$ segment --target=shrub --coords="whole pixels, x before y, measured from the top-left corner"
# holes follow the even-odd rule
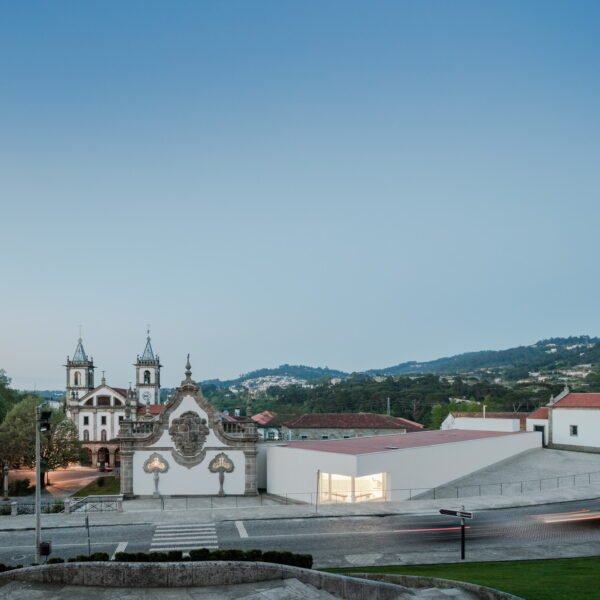
[[[58,564],[63,563],[66,561],[62,558],[58,557],[54,557],[47,560],[46,564]]]
[[[198,549],[194,549],[189,552],[190,558],[193,561],[205,561],[210,560],[211,552],[208,548],[199,548]]]
[[[102,552],[97,552],[90,555],[78,555],[74,557],[69,558],[68,561],[69,563],[76,562],[83,562],[102,561],[106,561],[110,560],[108,553]]]
[[[9,496],[26,496],[31,494],[35,491],[35,486],[31,486],[29,479],[20,479],[9,482],[9,486],[8,491]]]
[[[261,561],[263,553],[262,550],[258,549],[252,549],[245,552],[246,556],[246,560],[251,561]]]
[[[0,516],[7,516],[11,514],[11,506],[8,504],[0,504]]]

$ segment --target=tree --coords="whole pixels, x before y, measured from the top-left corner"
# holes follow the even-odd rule
[[[4,422],[0,427],[0,441],[1,453],[10,464],[17,464],[31,468],[35,468],[35,410],[41,400],[34,396],[28,396],[22,400],[9,411]],[[51,429],[49,434],[41,433],[41,455],[42,471],[45,475],[44,480],[48,481],[47,472],[60,467],[66,467],[69,463],[78,461],[80,456],[80,446],[75,425],[59,410],[52,410],[51,421]]]
[[[0,423],[2,423],[7,413],[14,404],[18,401],[19,395],[15,390],[10,389],[11,380],[4,369],[0,369]]]

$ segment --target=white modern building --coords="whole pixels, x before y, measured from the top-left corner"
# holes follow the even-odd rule
[[[266,449],[267,492],[293,500],[315,503],[318,495],[319,503],[404,500],[498,462],[541,446],[542,441],[540,432],[508,432],[452,430],[412,433],[318,441],[297,441],[284,444],[270,444]]]
[[[527,414],[516,412],[454,412],[449,414],[440,426],[441,430],[457,429],[464,430],[493,431],[513,432],[524,431],[526,428],[526,422]]]

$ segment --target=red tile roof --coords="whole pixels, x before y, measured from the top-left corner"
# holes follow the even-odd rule
[[[600,393],[570,393],[554,404],[552,408],[600,408]]]
[[[307,429],[312,428],[345,429],[404,429],[410,431],[419,431],[423,429],[423,425],[400,417],[369,413],[309,413],[284,423],[289,428],[303,428]]]
[[[502,432],[471,430],[456,430],[439,430],[414,433],[368,436],[356,438],[331,440],[301,441],[291,442],[280,445],[292,448],[352,455],[356,455],[438,445],[459,442],[498,437],[509,435],[522,435],[522,432]]]
[[[278,414],[272,411],[265,410],[263,412],[256,414],[251,417],[254,422],[260,425],[266,425],[272,421]]]
[[[517,412],[494,412],[486,411],[485,418],[496,419],[498,418],[503,419],[519,419],[520,423],[520,427],[523,432],[526,428],[526,419],[529,415],[527,413]],[[456,419],[457,417],[464,418],[462,417],[479,418],[484,418],[483,412],[453,412],[451,413]]]
[[[127,398],[127,396],[128,390],[124,388],[112,387],[111,385],[111,389],[112,389],[124,397]]]
[[[148,407],[151,415],[157,415],[161,413],[165,405],[161,404],[156,404],[154,405],[149,405]],[[138,415],[142,415],[146,414],[146,408],[148,408],[144,405],[145,406],[138,406],[137,409],[137,413]]]
[[[534,419],[547,420],[548,418],[548,412],[549,410],[547,406],[542,406],[537,409],[533,412],[526,418],[530,419]]]

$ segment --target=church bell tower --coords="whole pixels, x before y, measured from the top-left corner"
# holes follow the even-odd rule
[[[160,369],[162,365],[160,365],[159,356],[154,354],[151,344],[150,332],[148,329],[146,345],[143,354],[137,357],[136,366],[136,386],[138,402],[143,405],[147,405],[160,404]]]
[[[84,350],[81,337],[80,337],[74,354],[72,360],[67,356],[66,366],[67,383],[66,387],[67,395],[67,400],[72,400],[81,398],[90,391],[94,389],[94,369],[93,358],[88,358]]]

